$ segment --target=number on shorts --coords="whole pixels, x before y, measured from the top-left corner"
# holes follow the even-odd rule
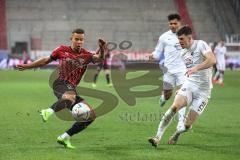
[[[200,105],[198,109],[199,112],[203,112],[202,111],[206,105],[206,102],[203,101]]]

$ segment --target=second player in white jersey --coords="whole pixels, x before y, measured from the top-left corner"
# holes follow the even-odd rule
[[[178,90],[184,82],[186,77],[185,78],[186,69],[185,65],[181,57],[181,53],[182,47],[181,47],[178,39],[176,33],[179,28],[180,28],[181,22],[180,24],[181,17],[177,14],[170,14],[168,17],[168,22],[170,30],[162,34],[159,38],[157,45],[152,53],[150,58],[156,59],[159,60],[159,64],[160,68],[162,68],[164,74],[163,77],[163,90],[162,94],[160,98],[160,106],[162,107],[168,99],[172,96],[173,91],[174,87],[177,91]],[[184,122],[185,112],[185,108],[182,108],[179,112],[179,121],[177,127],[177,128],[181,128],[184,125],[183,120]]]
[[[181,17],[177,14],[170,14],[168,17],[170,30],[162,34],[159,38],[158,43],[151,55],[150,58],[160,60],[159,64],[162,69],[164,74],[163,79],[163,93],[160,100],[160,105],[162,106],[164,105],[166,100],[167,100],[172,96],[172,91],[176,86],[178,90],[183,83],[185,79],[184,75],[186,71],[186,68],[180,54],[181,50],[182,49],[180,45],[177,37],[176,32],[180,27],[181,23],[180,24]]]
[[[180,54],[182,49],[179,43],[176,33],[175,33],[171,30],[169,30],[161,35],[159,38],[158,43],[156,47],[154,52],[152,53],[154,58],[156,59],[160,59],[161,54],[164,54],[164,67],[168,73],[172,74],[180,72],[185,72],[186,70],[185,64],[184,63],[182,59]]]

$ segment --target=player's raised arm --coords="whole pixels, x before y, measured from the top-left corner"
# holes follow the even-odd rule
[[[198,70],[201,70],[206,69],[212,67],[215,63],[216,65],[216,59],[213,53],[214,52],[209,52],[205,54],[205,58],[206,58],[204,62],[196,66]]]
[[[20,70],[22,70],[34,68],[44,66],[51,62],[51,60],[50,56],[42,58],[41,58],[31,63],[25,64],[18,64],[16,67]]]
[[[104,60],[105,56],[106,51],[107,53],[107,49],[106,42],[104,40],[100,39],[98,41],[99,48],[99,52],[97,55],[97,53],[93,55],[93,61],[96,62],[102,62],[100,61]]]

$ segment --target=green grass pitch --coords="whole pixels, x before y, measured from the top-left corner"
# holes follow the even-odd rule
[[[173,122],[164,135],[160,145],[157,149],[153,148],[147,141],[148,137],[155,135],[159,122],[159,116],[154,119],[149,116],[152,114],[159,115],[165,111],[171,105],[172,99],[161,109],[158,103],[159,97],[143,98],[137,99],[137,104],[132,108],[119,98],[119,104],[114,110],[105,115],[100,117],[91,125],[86,130],[72,138],[72,144],[78,148],[74,150],[65,149],[56,143],[57,136],[62,133],[72,125],[72,122],[63,121],[54,116],[46,123],[43,124],[37,111],[40,109],[46,108],[56,101],[48,84],[48,80],[51,70],[37,70],[35,71],[0,71],[0,160],[68,160],[85,159],[90,160],[103,159],[147,159],[152,160],[156,159],[167,160],[201,160],[205,159],[218,160],[235,160],[240,159],[240,88],[240,72],[236,71],[227,71],[225,77],[225,87],[215,86],[212,93],[212,98],[206,109],[194,125],[192,130],[182,136],[177,145],[171,146],[167,145],[167,140],[174,131],[176,126],[176,121]],[[101,73],[96,90],[103,90],[117,96],[114,88],[107,88],[103,73]],[[90,97],[83,97],[93,106],[97,106],[100,101]],[[91,83],[84,82],[80,84],[91,88]]]

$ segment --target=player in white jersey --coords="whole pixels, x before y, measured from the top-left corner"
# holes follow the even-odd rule
[[[149,58],[151,59],[155,59],[159,60],[159,64],[162,69],[164,73],[163,80],[163,92],[161,97],[160,98],[160,106],[163,106],[168,99],[172,96],[173,89],[175,88],[178,90],[184,82],[186,77],[185,78],[186,69],[185,65],[181,57],[180,53],[182,49],[179,43],[176,33],[180,26],[181,17],[177,14],[170,14],[168,17],[169,26],[170,30],[162,34],[159,38],[158,43],[155,49],[152,53]],[[177,128],[180,128],[184,126],[184,122],[185,112],[186,108],[184,107],[179,111],[178,122]]]
[[[155,137],[149,139],[149,141],[153,146],[157,147],[161,139],[161,138],[172,119],[178,110],[182,108],[183,106],[190,105],[189,112],[186,117],[185,122],[184,128],[177,130],[169,140],[167,144],[174,144],[177,142],[180,135],[188,130],[196,120],[199,115],[203,112],[207,104],[210,97],[212,87],[212,83],[211,78],[212,67],[216,62],[215,56],[212,52],[211,48],[207,44],[207,43],[201,40],[192,40],[192,31],[190,27],[184,25],[177,33],[180,44],[183,49],[181,54],[187,68],[187,73],[186,71],[187,78],[175,97],[174,101],[172,105],[161,119],[157,133]]]
[[[213,79],[213,83],[217,83],[221,85],[222,86],[224,85],[223,80],[224,73],[225,69],[225,55],[227,51],[226,47],[224,43],[224,40],[221,40],[215,48],[214,51],[217,61],[217,66],[216,64],[217,70],[216,74],[215,74]]]

